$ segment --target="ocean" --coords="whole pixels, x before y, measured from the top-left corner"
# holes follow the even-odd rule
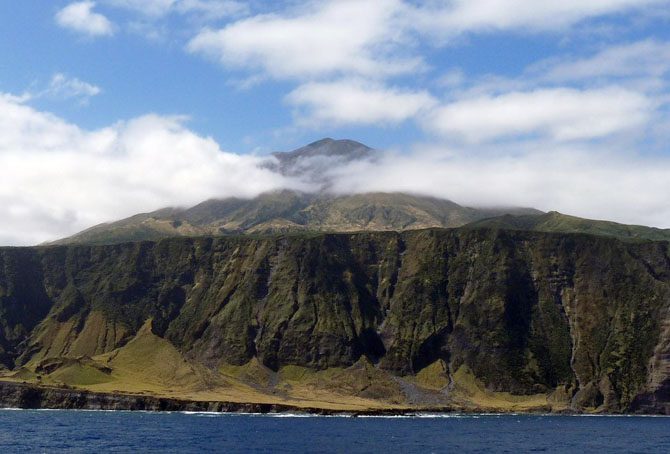
[[[615,452],[670,453],[670,418],[629,416],[546,416],[524,415],[426,415],[411,417],[334,417],[290,415],[263,415],[46,410],[0,410],[0,452],[149,452],[172,453],[207,452],[249,452],[288,453],[293,452],[354,453],[507,452],[512,453],[535,452]]]

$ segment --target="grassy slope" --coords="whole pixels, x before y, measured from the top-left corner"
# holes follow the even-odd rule
[[[97,392],[148,395],[199,401],[225,401],[229,402],[287,404],[297,407],[347,411],[373,409],[454,407],[465,410],[518,411],[545,410],[549,408],[549,395],[514,396],[510,394],[489,391],[464,365],[452,377],[448,377],[444,363],[439,361],[427,367],[414,377],[398,378],[376,368],[365,359],[348,368],[331,368],[322,371],[296,366],[286,366],[274,373],[254,359],[241,366],[225,365],[214,371],[188,361],[177,349],[164,339],[152,334],[149,320],[129,343],[123,347],[94,357],[64,358],[52,358],[29,364],[14,372],[6,371],[0,372],[0,380],[55,386],[63,386]],[[404,389],[408,388],[421,397],[420,401],[410,402]]]
[[[175,236],[200,236],[236,233],[259,234],[286,232],[317,231],[334,232],[377,231],[393,230],[398,231],[442,227],[494,228],[563,233],[583,233],[632,240],[670,241],[670,230],[575,217],[556,212],[544,213],[533,210],[513,209],[476,209],[460,206],[450,201],[399,193],[373,193],[333,197],[302,194],[289,191],[270,193],[249,200],[237,199],[215,200],[204,202],[190,209],[165,209],[94,227],[55,243],[60,244],[112,244],[130,241],[153,240]]]
[[[478,209],[463,207],[447,200],[401,193],[373,193],[339,196],[306,194],[290,191],[264,193],[253,199],[238,199],[210,200],[188,209],[164,209],[151,213],[141,214],[112,223],[99,225],[59,241],[54,244],[110,244],[130,241],[153,240],[174,236],[196,236],[238,233],[271,233],[297,231],[334,231],[341,232],[393,230],[397,231],[439,227],[458,227],[476,220],[505,213],[526,214],[530,213],[537,214],[536,210],[511,208],[507,209]]]
[[[670,241],[670,229],[661,229],[650,227],[634,225],[628,225],[607,221],[585,219],[554,212],[551,212],[539,215],[505,215],[475,222],[467,225],[468,228],[492,228],[521,230],[562,233],[582,233],[603,236],[615,237],[620,239],[637,240]]]

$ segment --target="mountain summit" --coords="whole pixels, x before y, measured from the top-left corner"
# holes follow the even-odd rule
[[[272,154],[280,161],[280,167],[284,173],[294,174],[301,169],[296,167],[299,163],[313,160],[332,159],[338,160],[344,162],[348,162],[356,160],[371,159],[374,155],[373,149],[361,143],[351,140],[336,140],[329,138],[325,138],[309,144],[305,146],[289,152],[276,152]]]
[[[276,152],[272,154],[277,162],[269,163],[266,167],[283,175],[293,177],[298,177],[308,182],[321,184],[326,188],[330,182],[328,175],[328,170],[354,161],[374,160],[376,156],[375,150],[361,143],[351,140],[336,140],[329,138],[325,138],[289,152]]]

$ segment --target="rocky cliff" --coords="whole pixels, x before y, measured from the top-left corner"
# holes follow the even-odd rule
[[[104,246],[61,246],[0,249],[0,357],[6,380],[64,384],[91,390],[152,391],[147,383],[159,383],[162,394],[188,389],[199,396],[243,390],[280,399],[296,399],[305,382],[310,395],[331,391],[337,396],[349,395],[382,405],[435,404],[506,409],[495,402],[537,402],[526,407],[558,410],[668,413],[670,380],[670,254],[668,242],[629,242],[587,235],[512,231],[482,228],[346,234],[321,234],[258,237],[182,238]]]

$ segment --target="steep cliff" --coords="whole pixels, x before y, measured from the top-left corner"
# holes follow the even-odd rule
[[[95,390],[188,392],[194,395],[240,396],[237,400],[265,401],[258,396],[289,400],[326,392],[363,399],[359,405],[460,405],[464,408],[507,408],[499,402],[527,402],[511,408],[668,412],[670,337],[670,254],[668,242],[626,242],[597,236],[483,229],[436,229],[402,232],[176,239],[105,246],[62,246],[0,249],[0,360],[6,369],[5,379],[61,384]]]

